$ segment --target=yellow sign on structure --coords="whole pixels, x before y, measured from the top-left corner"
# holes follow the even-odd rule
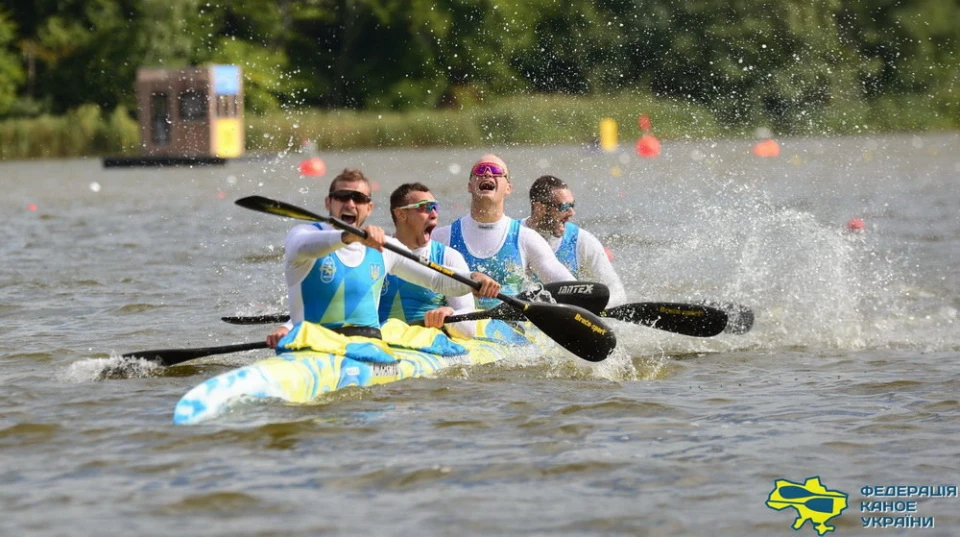
[[[238,118],[222,118],[215,119],[213,152],[216,156],[224,158],[232,158],[240,156],[243,152],[240,122]]]

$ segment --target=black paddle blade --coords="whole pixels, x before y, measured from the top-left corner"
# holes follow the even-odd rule
[[[745,334],[750,331],[754,323],[754,314],[751,309],[743,305],[727,302],[720,303],[709,301],[704,301],[699,304],[719,309],[726,313],[728,317],[728,322],[723,332],[739,335]]]
[[[579,357],[592,362],[601,362],[616,348],[617,342],[614,333],[601,320],[597,315],[577,306],[546,303],[522,303],[523,315],[548,336],[561,346]]]
[[[238,316],[229,316],[221,317],[221,320],[230,324],[244,325],[273,324],[286,323],[290,319],[288,314],[266,314],[262,315],[242,317]]]
[[[158,363],[165,366],[171,366],[191,360],[211,355],[224,354],[249,350],[269,348],[264,340],[259,342],[247,343],[215,347],[187,349],[165,349],[140,351],[123,354],[123,358],[138,358]]]
[[[606,307],[610,297],[609,287],[601,283],[581,281],[568,281],[564,282],[556,282],[544,285],[543,289],[550,292],[551,296],[559,303],[564,304],[576,305],[589,311],[598,314]]]
[[[711,337],[719,334],[724,331],[728,321],[727,314],[716,308],[700,305],[676,303],[635,303],[623,305],[603,311],[601,316],[644,325],[658,329],[685,335],[699,337]]]

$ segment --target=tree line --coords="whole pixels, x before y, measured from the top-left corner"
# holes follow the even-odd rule
[[[134,84],[137,68],[222,63],[242,65],[248,113],[260,114],[295,108],[405,110],[471,106],[506,96],[552,94],[592,96],[632,92],[707,107],[719,121],[736,125],[766,122],[784,132],[813,121],[831,105],[885,101],[919,103],[960,127],[960,0],[230,0],[1,0],[0,5],[0,119],[63,113],[89,103],[106,110],[135,109]]]

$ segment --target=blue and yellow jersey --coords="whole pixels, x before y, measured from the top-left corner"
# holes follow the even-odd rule
[[[381,293],[379,312],[379,318],[382,324],[389,318],[393,318],[401,320],[408,324],[412,324],[423,321],[427,312],[445,304],[445,299],[443,295],[432,290],[412,283],[393,275],[387,275]],[[446,246],[436,241],[429,241],[429,260],[435,264],[442,265]]]
[[[357,267],[346,266],[334,252],[317,260],[300,286],[304,308],[304,320],[320,324],[329,328],[338,328],[346,326],[380,327],[378,309],[382,286],[386,274],[384,258],[381,252],[366,247],[363,260]]]
[[[484,273],[501,284],[501,292],[506,295],[516,295],[522,290],[524,271],[519,243],[520,221],[511,219],[509,230],[503,246],[495,255],[487,258],[474,257],[469,251],[463,237],[461,219],[452,222],[451,229],[450,246],[461,253],[471,271]],[[491,298],[477,298],[478,307],[482,309],[488,309],[499,304],[499,300]]]

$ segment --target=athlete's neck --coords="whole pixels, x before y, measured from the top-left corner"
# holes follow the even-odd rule
[[[504,215],[504,206],[502,202],[495,202],[483,200],[474,200],[471,206],[470,216],[479,223],[497,223]]]

